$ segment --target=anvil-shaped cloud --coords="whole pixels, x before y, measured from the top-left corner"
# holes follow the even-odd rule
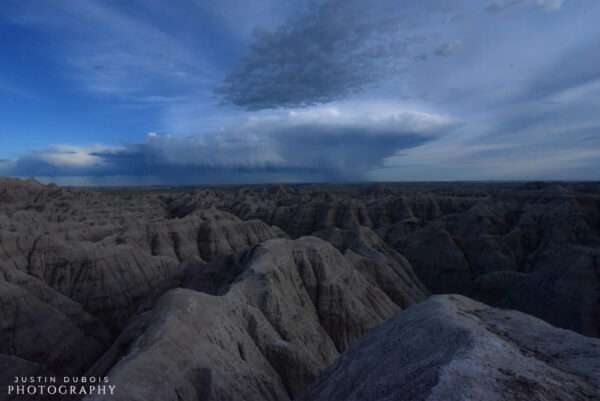
[[[144,142],[122,146],[92,146],[88,147],[56,146],[33,152],[17,160],[10,168],[12,174],[48,177],[70,177],[83,176],[92,177],[131,176],[131,182],[157,183],[171,182],[177,176],[180,184],[192,183],[200,177],[209,182],[259,182],[267,180],[288,181],[318,181],[361,180],[365,172],[380,166],[385,158],[394,155],[396,151],[420,145],[445,133],[457,126],[458,122],[449,116],[414,110],[404,105],[392,103],[342,103],[299,109],[255,113],[232,120],[229,126],[215,132],[189,136],[149,133]]]
[[[43,177],[60,182],[101,184],[134,183],[191,184],[233,182],[350,180],[599,179],[600,121],[599,29],[600,2],[593,0],[375,0],[263,0],[181,1],[175,4],[153,1],[108,2],[103,0],[36,2],[8,0],[0,12],[0,34],[4,39],[0,79],[0,174]]]

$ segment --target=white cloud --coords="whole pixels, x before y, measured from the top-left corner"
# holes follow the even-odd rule
[[[373,135],[382,134],[392,130],[400,133],[409,132],[415,132],[423,134],[432,134],[441,128],[445,128],[457,122],[452,116],[420,111],[413,106],[396,102],[370,101],[346,101],[295,109],[261,112],[250,114],[242,129],[253,129],[257,128],[270,130],[309,125],[328,127],[363,129]],[[343,131],[332,131],[332,133],[343,133]]]
[[[105,163],[102,157],[96,155],[97,153],[104,152],[115,151],[120,148],[112,148],[100,145],[95,145],[87,147],[81,147],[70,145],[56,145],[47,149],[34,152],[33,155],[38,159],[57,167],[68,168],[87,168],[100,166]]]
[[[270,164],[284,166],[311,167],[315,159],[328,166],[336,166],[335,153],[329,157],[325,152],[330,148],[329,142],[344,146],[343,140],[347,138],[346,146],[350,149],[354,146],[352,142],[358,138],[372,141],[372,149],[365,148],[364,153],[369,155],[381,140],[396,143],[401,149],[403,140],[410,137],[430,140],[456,125],[458,121],[450,116],[416,110],[400,103],[378,102],[337,102],[329,104],[305,108],[247,113],[222,121],[223,126],[218,130],[201,135],[183,136],[148,134],[148,144],[159,151],[169,163],[219,166],[236,165],[249,166]],[[356,164],[361,166],[361,159],[359,155]],[[386,149],[384,153],[392,152],[396,149]]]

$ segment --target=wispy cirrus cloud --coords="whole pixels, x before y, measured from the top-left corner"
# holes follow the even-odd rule
[[[37,99],[36,95],[30,91],[22,88],[12,83],[4,81],[5,80],[0,79],[0,94],[3,94],[5,96],[16,97],[24,99],[33,100]]]
[[[60,52],[60,61],[65,64],[65,72],[71,80],[77,80],[85,90],[95,95],[108,96],[134,103],[158,103],[179,98],[184,94],[207,89],[210,84],[219,78],[217,71],[206,58],[202,57],[200,49],[193,42],[180,40],[171,30],[162,29],[157,21],[127,12],[113,4],[95,0],[80,2],[60,0],[50,3],[41,1],[34,4],[26,2],[11,4],[10,21],[15,24],[44,32],[59,39],[55,51]]]

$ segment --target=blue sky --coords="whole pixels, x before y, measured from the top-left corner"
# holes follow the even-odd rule
[[[600,179],[600,2],[593,0],[375,0],[253,0],[115,1],[111,0],[47,1],[7,0],[0,11],[0,174],[30,177],[72,185],[181,184],[306,181]]]

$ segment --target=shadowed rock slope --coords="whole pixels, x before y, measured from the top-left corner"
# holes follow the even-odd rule
[[[522,400],[535,401],[560,400],[592,401],[600,398],[600,340],[585,337],[570,331],[555,328],[542,321],[519,312],[495,309],[461,296],[450,295],[433,297],[408,309],[371,332],[345,354],[313,383],[302,398],[306,401],[363,401],[404,400],[408,401],[491,400],[505,401]]]
[[[0,179],[0,381],[7,382],[13,375],[108,375],[118,387],[117,400],[318,400],[322,399],[493,400],[598,400],[598,340],[553,327],[523,313],[498,310],[460,296],[436,297],[421,303],[432,292],[460,292],[496,306],[519,309],[561,327],[592,336],[600,336],[600,186],[593,184],[420,184],[360,186],[260,186],[183,189],[166,188],[78,190],[13,179]]]
[[[166,198],[167,209],[174,215],[185,215],[194,210],[214,206],[232,213],[244,219],[257,218],[281,228],[291,236],[312,235],[332,229],[355,230],[359,227],[367,227],[407,260],[426,287],[434,293],[461,293],[498,306],[517,309],[537,316],[560,327],[571,329],[590,336],[600,336],[600,185],[592,183],[425,184],[347,185],[261,186],[223,189],[218,188],[198,190]]]
[[[240,252],[268,239],[286,236],[282,231],[259,221],[245,222],[230,214],[212,209],[196,212],[181,219],[170,219],[159,199],[151,194],[136,196],[129,194],[99,193],[46,186],[30,181],[3,179],[0,185],[0,355],[11,360],[22,360],[23,375],[32,368],[56,374],[82,374],[106,350],[132,317],[151,306],[154,300],[169,289],[179,286],[185,267],[185,261],[208,261],[217,256]]]
[[[333,245],[314,237],[305,237],[295,240],[278,239],[268,241],[232,260],[198,266],[190,274],[188,287],[206,290],[214,295],[186,289],[173,290],[164,295],[154,309],[127,328],[112,348],[92,370],[92,374],[100,374],[116,360],[121,359],[109,372],[110,380],[124,390],[115,398],[125,400],[159,399],[164,400],[280,400],[293,399],[346,349],[369,330],[401,310],[377,285],[359,271]],[[199,288],[210,279],[215,284],[211,289]],[[119,355],[119,350],[126,350],[124,355]]]

